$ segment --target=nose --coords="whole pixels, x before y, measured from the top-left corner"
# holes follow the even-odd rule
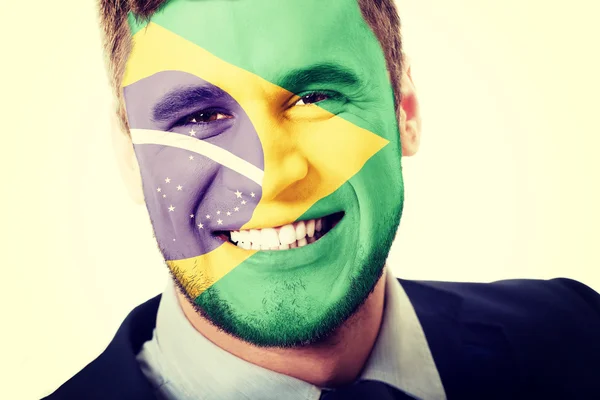
[[[264,170],[262,189],[261,203],[286,202],[298,202],[308,197],[306,179],[311,178],[309,158],[300,142],[303,136],[295,127],[294,123],[282,117],[280,108],[273,105],[274,101],[264,101],[276,96],[268,93],[262,98],[253,98],[244,102],[243,106],[250,117],[258,135],[263,152]]]
[[[262,201],[267,202],[276,201],[289,202],[302,199],[307,196],[301,192],[299,183],[308,176],[309,168],[309,164],[305,156],[298,150],[293,148],[289,143],[285,143],[289,138],[284,137],[262,146],[265,148],[265,170],[262,191]]]

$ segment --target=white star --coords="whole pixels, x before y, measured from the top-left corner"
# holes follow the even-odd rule
[[[255,193],[253,192],[249,195],[251,195],[251,197],[255,197]]]
[[[182,186],[180,185],[178,185],[177,188],[178,191],[181,191],[182,190]]]
[[[241,204],[244,205],[246,204],[246,201],[244,200],[242,200]]]
[[[167,177],[165,180],[166,183],[170,183],[171,179]]]
[[[199,224],[198,225],[199,229],[203,229],[203,224],[201,223]]]
[[[206,219],[210,219],[210,215],[206,215]]]
[[[227,214],[229,217],[231,214],[231,212],[227,211],[226,215]]]
[[[162,197],[165,198],[167,197],[166,194],[163,194]]]
[[[189,158],[189,160],[193,160],[194,158],[194,156],[190,155]]]
[[[191,129],[189,132],[190,136],[195,136],[196,132],[194,129]]]
[[[221,212],[219,210],[215,213],[218,215],[220,215]]]
[[[222,220],[220,219],[218,220],[217,221],[218,225],[222,225]]]
[[[171,205],[170,206],[169,208],[168,208],[170,212],[173,212],[175,209],[175,207]]]
[[[234,211],[238,212],[236,211],[239,211],[239,207],[236,207],[235,206]]]
[[[175,237],[173,240],[174,241],[176,241]]]
[[[161,192],[162,189],[159,187],[157,188],[157,192]]]
[[[241,198],[242,192],[239,192],[239,190],[235,192],[235,193],[237,197],[237,198]]]
[[[192,214],[190,214],[190,218],[194,218],[194,215]]]

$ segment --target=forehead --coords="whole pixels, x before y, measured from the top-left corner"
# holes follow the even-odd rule
[[[342,64],[358,70],[368,70],[367,64],[383,62],[380,46],[376,38],[363,18],[357,0],[337,0],[333,1],[311,0],[172,0],[151,18],[152,22],[161,26],[204,49],[222,59],[272,81],[290,69],[298,69],[307,65],[326,63]],[[130,15],[130,24],[133,34],[144,28]]]

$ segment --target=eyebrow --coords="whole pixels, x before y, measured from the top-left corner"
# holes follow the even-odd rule
[[[278,85],[293,93],[302,90],[311,84],[329,84],[334,83],[350,86],[361,86],[362,82],[356,73],[349,69],[337,64],[329,63],[320,63],[304,68],[296,69],[289,72],[277,80]],[[209,84],[204,85],[175,89],[163,96],[159,102],[153,107],[152,116],[153,120],[158,122],[169,120],[186,109],[196,107],[200,104],[213,102],[217,100],[222,100],[230,96],[218,87]]]
[[[291,71],[277,81],[278,85],[293,93],[295,93],[300,90],[311,84],[316,84],[335,83],[350,86],[361,86],[362,82],[356,73],[349,69],[340,65],[331,63],[323,63],[319,64],[315,64],[306,68],[302,68]]]
[[[217,100],[222,100],[229,97],[226,92],[215,86],[209,85],[198,86],[176,89],[167,94],[153,107],[152,118],[156,121],[165,121],[174,117],[172,116],[180,113],[187,108],[195,107],[204,102],[211,102]]]

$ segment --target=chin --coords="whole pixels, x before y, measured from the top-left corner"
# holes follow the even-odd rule
[[[213,285],[192,302],[196,311],[218,328],[238,339],[259,347],[272,347],[287,348],[307,346],[321,343],[332,337],[335,333],[364,303],[382,275],[387,254],[387,250],[373,253],[368,262],[361,264],[355,271],[341,286],[345,288],[343,296],[327,297],[316,301],[302,294],[303,281],[285,282],[265,286],[264,291],[253,294],[263,298],[264,307],[258,311],[250,311],[242,304],[232,302],[229,293],[222,292],[218,285]],[[287,299],[280,297],[284,294],[296,293]]]

